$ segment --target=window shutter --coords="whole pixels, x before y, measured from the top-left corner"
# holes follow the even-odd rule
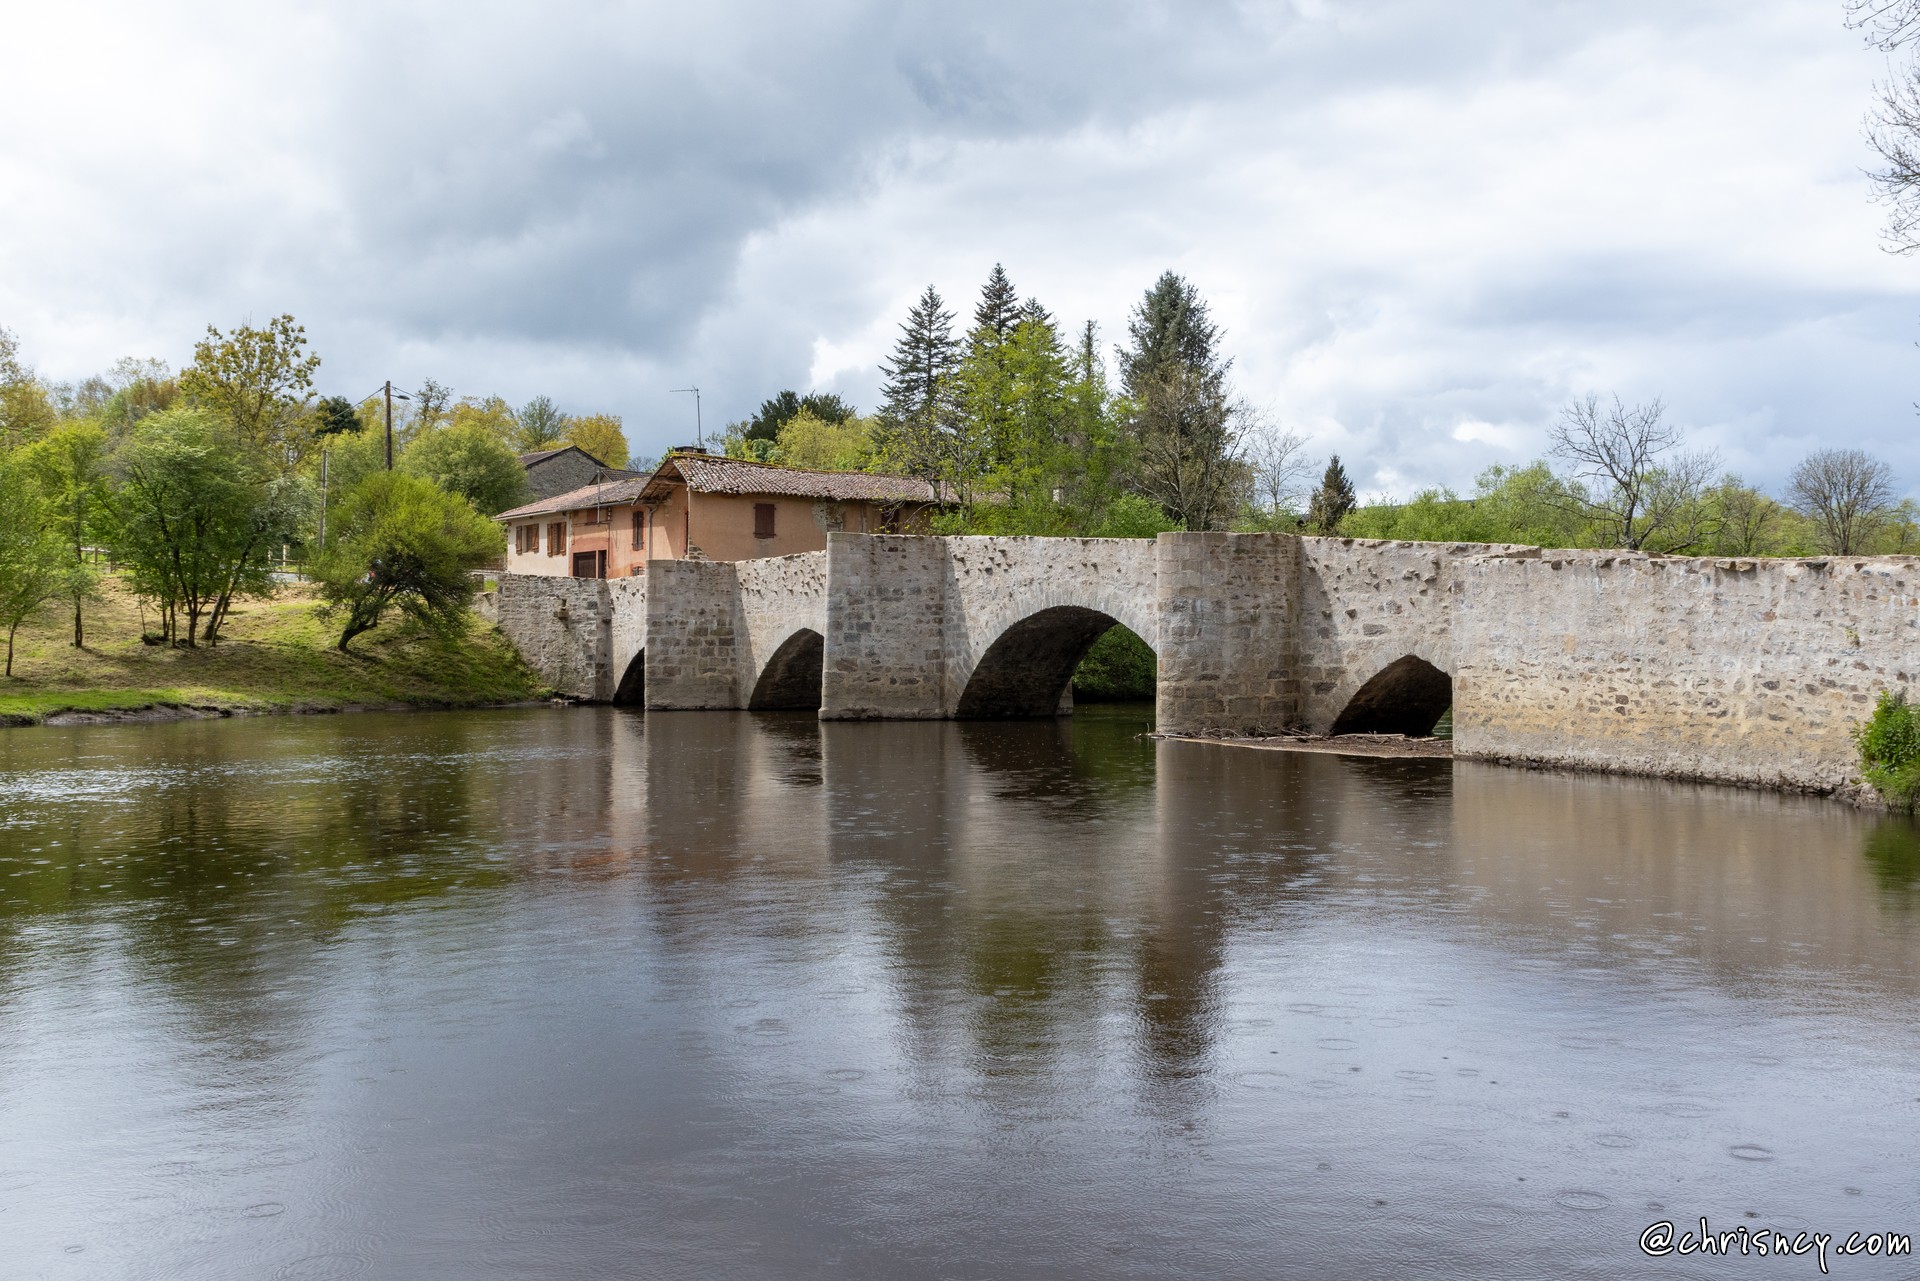
[[[758,538],[773,538],[775,534],[775,506],[770,503],[755,503],[754,508],[754,536]]]
[[[644,516],[642,510],[636,509],[631,513],[631,545],[633,550],[640,550],[644,548]]]

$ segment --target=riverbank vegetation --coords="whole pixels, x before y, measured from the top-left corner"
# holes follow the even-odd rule
[[[1855,738],[1865,779],[1889,804],[1912,809],[1920,798],[1920,710],[1908,702],[1904,691],[1888,691],[1879,697],[1873,716],[1856,729]]]
[[[613,466],[628,460],[618,420],[602,414],[570,419],[543,397],[514,412],[496,398],[461,400],[431,381],[401,401],[389,446],[385,393],[358,402],[317,394],[320,363],[291,315],[258,326],[208,332],[189,367],[176,373],[157,361],[123,360],[106,374],[75,385],[48,385],[22,360],[17,338],[0,329],[0,628],[4,632],[7,715],[30,718],[61,708],[114,708],[166,703],[235,707],[388,702],[448,705],[521,699],[538,692],[537,682],[499,642],[484,640],[468,612],[479,571],[504,552],[504,536],[488,516],[529,497],[516,450],[583,442]],[[308,652],[330,633],[335,648],[359,644],[362,659],[314,659]],[[46,649],[55,612],[68,652],[56,657]],[[314,573],[325,590],[297,583]]]

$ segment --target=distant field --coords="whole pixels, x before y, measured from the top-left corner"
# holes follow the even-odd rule
[[[540,696],[546,687],[491,626],[473,620],[463,637],[439,638],[396,619],[356,639],[352,655],[333,648],[338,633],[321,618],[310,588],[290,584],[274,600],[239,603],[218,647],[193,650],[145,645],[139,604],[116,577],[106,577],[100,599],[86,604],[86,650],[73,648],[71,607],[57,604],[23,626],[16,639],[13,680],[0,678],[0,724],[30,724],[60,712],[122,712],[153,708],[188,707],[226,711],[319,710],[365,704],[434,707],[471,706],[518,701]],[[144,627],[158,630],[150,610]]]

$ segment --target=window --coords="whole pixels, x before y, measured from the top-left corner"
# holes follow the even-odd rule
[[[562,522],[554,522],[547,525],[547,552],[551,557],[564,554],[566,543],[566,524]]]
[[[522,524],[514,526],[514,549],[516,554],[525,554],[530,550],[537,550],[539,537],[539,526]]]
[[[635,509],[631,514],[631,547],[635,550],[643,550],[645,545],[644,537],[645,531],[645,513],[640,509]]]
[[[599,509],[587,509],[580,523],[587,526],[593,526],[600,523],[600,514]]]
[[[572,576],[579,578],[606,578],[606,550],[576,552],[572,558]]]
[[[775,506],[770,503],[755,503],[754,508],[754,534],[756,538],[769,539],[775,537]]]

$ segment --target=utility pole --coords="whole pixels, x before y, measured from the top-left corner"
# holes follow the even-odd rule
[[[672,394],[683,394],[689,392],[695,396],[696,410],[696,444],[704,449],[704,437],[701,416],[700,389],[696,386],[683,389],[672,389]]]
[[[410,400],[407,394],[393,392],[390,378],[384,383],[385,401],[385,456],[386,470],[392,471],[394,462],[392,422],[392,402],[396,396],[402,400]]]

